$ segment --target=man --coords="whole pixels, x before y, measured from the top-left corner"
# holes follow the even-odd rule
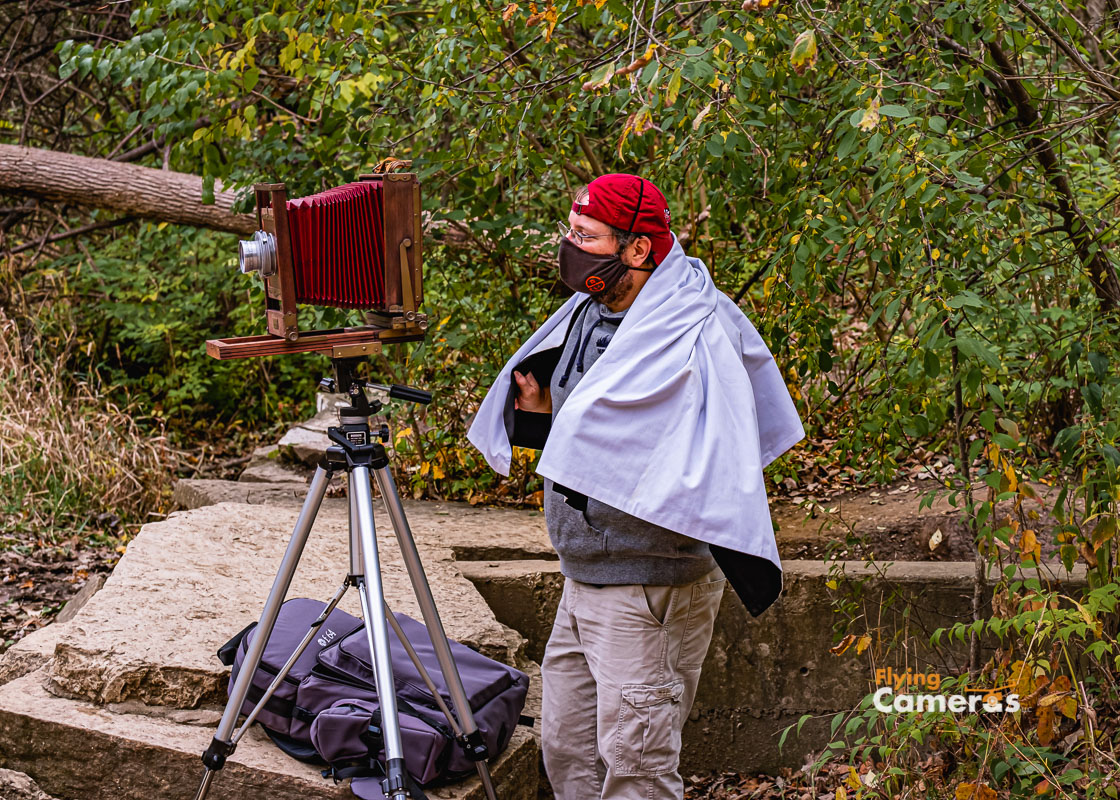
[[[545,520],[565,577],[563,593],[543,660],[542,744],[547,775],[559,800],[598,798],[682,798],[684,785],[678,770],[682,726],[689,713],[727,578],[756,616],[773,602],[781,588],[780,567],[761,476],[761,468],[802,438],[804,431],[773,358],[743,313],[715,288],[702,262],[687,258],[670,229],[670,214],[664,196],[647,179],[614,173],[597,178],[574,201],[559,249],[560,278],[577,293],[518,350],[489,392],[468,435],[496,469],[508,474],[511,444],[544,448],[537,471],[545,477]]]

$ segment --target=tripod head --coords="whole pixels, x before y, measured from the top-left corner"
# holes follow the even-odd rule
[[[432,396],[430,392],[398,384],[386,385],[365,381],[357,376],[357,368],[363,356],[331,358],[334,376],[320,380],[319,389],[330,393],[340,392],[348,395],[351,405],[339,409],[339,426],[327,428],[327,436],[335,445],[328,448],[325,458],[327,466],[335,459],[351,465],[362,464],[376,468],[388,463],[383,444],[389,441],[389,427],[383,423],[371,432],[369,418],[383,409],[383,403],[376,399],[370,402],[365,393],[366,388],[386,392],[390,398],[426,404],[431,402]]]
[[[340,418],[349,417],[358,417],[367,418],[381,410],[383,406],[380,400],[369,401],[363,389],[369,388],[378,391],[386,392],[391,399],[404,400],[421,404],[428,404],[433,400],[430,392],[399,384],[387,385],[365,381],[357,376],[357,367],[364,359],[360,357],[331,358],[334,377],[323,378],[318,386],[322,391],[347,394],[350,400],[351,406],[340,409]]]

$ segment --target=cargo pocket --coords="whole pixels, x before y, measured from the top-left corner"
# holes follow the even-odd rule
[[[677,669],[683,670],[700,669],[704,660],[711,640],[715,620],[726,583],[726,577],[713,581],[692,585],[690,602],[677,660]]]
[[[684,691],[684,683],[678,681],[662,686],[624,684],[621,688],[622,699],[615,738],[614,766],[616,774],[646,776],[674,771],[678,768],[681,745],[680,701]]]

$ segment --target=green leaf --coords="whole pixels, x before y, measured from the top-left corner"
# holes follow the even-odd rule
[[[1101,412],[1103,391],[1100,384],[1093,382],[1082,387],[1081,393],[1091,411],[1094,415],[1099,416]]]
[[[738,51],[745,54],[749,54],[753,51],[753,47],[743,38],[738,34],[732,31],[724,29],[720,34]]]
[[[1098,352],[1090,352],[1087,357],[1098,380],[1103,381],[1107,375],[1109,359],[1105,354]]]
[[[936,378],[940,372],[940,360],[936,352],[931,349],[927,349],[924,353],[923,364],[926,375],[931,378]]]
[[[987,365],[993,369],[999,369],[1000,365],[999,359],[996,356],[984,343],[967,337],[958,336],[955,341],[960,352],[965,355],[983,360]]]
[[[910,116],[910,112],[905,106],[892,104],[889,104],[880,106],[879,113],[884,116],[899,118]]]

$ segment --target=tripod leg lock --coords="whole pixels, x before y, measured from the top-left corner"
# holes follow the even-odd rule
[[[488,760],[490,754],[487,746],[483,738],[481,731],[477,730],[468,735],[461,735],[458,739],[458,743],[462,748],[467,758],[475,762]]]
[[[211,742],[204,754],[202,756],[202,760],[206,768],[212,771],[217,771],[223,768],[227,757],[233,753],[235,749],[235,744],[222,741],[215,737]]]
[[[411,793],[403,757],[388,760],[385,765],[386,777],[381,782],[382,790],[388,800],[396,800],[408,797]]]

